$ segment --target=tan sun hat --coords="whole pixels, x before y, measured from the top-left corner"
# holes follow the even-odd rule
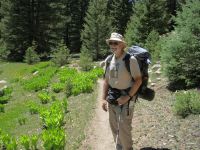
[[[126,41],[125,43],[124,38],[121,34],[114,32],[115,33],[111,33],[111,35],[109,39],[106,39],[106,43],[109,44],[109,41],[116,41],[123,42],[125,45]]]

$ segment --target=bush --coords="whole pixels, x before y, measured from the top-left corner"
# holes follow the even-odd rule
[[[0,96],[0,104],[4,104],[8,102],[11,97],[11,96],[13,89],[10,87],[6,87],[8,88],[4,88],[2,92],[2,94],[4,95]]]
[[[3,145],[2,149],[15,150],[17,150],[17,140],[9,135],[7,134],[1,134],[0,137],[0,141],[1,139],[0,143],[2,140],[2,145]],[[0,147],[1,149],[1,144]]]
[[[47,104],[51,99],[51,95],[50,97],[49,93],[45,92],[42,92],[38,94],[39,99],[40,99],[42,104]]]
[[[190,114],[200,114],[200,95],[197,91],[191,90],[189,91],[180,91],[175,94],[175,102],[173,108],[176,114],[181,116],[184,117],[188,116]]]
[[[62,83],[54,83],[52,86],[53,91],[56,93],[58,93],[64,89],[64,84]]]
[[[4,43],[2,39],[0,39],[0,59],[5,60],[6,60],[10,52],[6,49],[6,46],[5,41]]]
[[[0,104],[0,112],[5,112],[5,109],[3,104]]]
[[[73,87],[72,80],[70,79],[69,78],[66,82],[66,96],[68,97],[72,95],[72,91]]]
[[[28,135],[24,135],[20,137],[20,142],[23,146],[25,149],[25,150],[29,150],[30,148],[30,137],[26,136]]]
[[[93,66],[92,65],[92,56],[89,54],[87,54],[89,53],[83,50],[81,52],[80,59],[80,63],[79,64],[81,68],[83,71],[87,71],[91,70]]]
[[[200,17],[199,10],[200,12],[200,7],[197,7],[200,5],[200,1],[190,0],[192,1],[187,1],[185,5],[182,6],[182,12],[179,11],[177,17],[175,20],[177,25],[174,32],[173,32],[167,37],[163,38],[162,47],[161,60],[163,65],[164,71],[164,72],[167,76],[172,84],[176,89],[191,88],[199,85],[200,81],[200,36],[199,38],[200,32],[200,27],[199,25],[200,21]],[[176,86],[178,85],[179,87]]]
[[[68,63],[69,63],[69,55],[70,57],[69,52],[70,52],[66,45],[65,45],[64,41],[61,41],[58,45],[54,53],[53,54],[52,62],[57,65],[60,66],[62,66]]]
[[[145,42],[145,46],[144,46],[151,54],[152,59],[155,63],[159,58],[160,54],[160,50],[158,46],[159,37],[159,33],[154,30],[152,30],[148,36]]]
[[[33,41],[32,44],[33,45],[27,48],[29,49],[27,49],[25,54],[24,61],[25,62],[29,64],[33,64],[39,62],[40,60],[39,56],[37,55],[36,50],[37,47],[36,42]]]
[[[55,129],[45,130],[42,135],[43,145],[46,150],[64,150],[65,144],[66,144],[65,141],[65,137],[66,137],[64,129],[54,128]]]

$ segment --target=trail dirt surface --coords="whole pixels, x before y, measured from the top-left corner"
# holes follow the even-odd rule
[[[101,96],[103,85],[103,80],[98,80],[98,96],[97,103],[96,105],[94,118],[92,119],[90,124],[86,132],[86,138],[81,147],[80,146],[80,150],[114,150],[115,146],[109,124],[108,117],[108,112],[103,111],[101,107]]]

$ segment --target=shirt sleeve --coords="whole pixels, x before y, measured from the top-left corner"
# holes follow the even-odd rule
[[[131,56],[130,61],[130,69],[132,77],[135,79],[139,77],[141,77],[141,73],[137,59],[133,56]]]

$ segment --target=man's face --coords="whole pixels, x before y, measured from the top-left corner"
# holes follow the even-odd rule
[[[113,53],[117,55],[121,53],[123,48],[123,43],[118,41],[109,41],[109,45],[111,50],[112,50]]]

